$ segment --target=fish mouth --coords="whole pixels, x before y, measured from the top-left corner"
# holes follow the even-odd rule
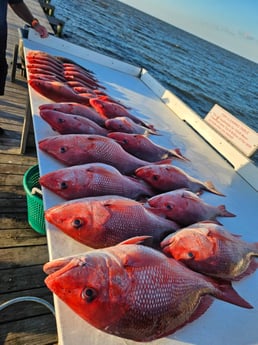
[[[50,275],[62,269],[66,266],[72,261],[74,257],[65,257],[67,258],[62,258],[51,261],[47,263],[43,266],[43,271],[48,275]]]

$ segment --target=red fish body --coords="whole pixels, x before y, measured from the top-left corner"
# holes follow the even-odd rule
[[[54,74],[52,74],[48,72],[43,71],[43,73],[37,70],[38,71],[33,74],[30,74],[30,80],[34,80],[32,79],[39,80],[52,81],[56,81],[63,82],[64,80],[61,76],[61,78]]]
[[[167,192],[173,190],[182,188],[186,188],[190,190],[195,193],[204,190],[220,195],[224,195],[216,190],[216,189],[211,182],[203,182],[196,179],[190,176],[181,169],[177,167],[167,164],[163,164],[157,165],[151,164],[151,165],[138,168],[135,172],[136,176],[140,177],[147,182],[154,188],[158,190],[163,192]]]
[[[184,160],[188,160],[184,157],[183,157],[179,149],[171,150],[173,149],[167,149],[163,147],[156,144],[152,141],[145,135],[139,134],[121,133],[117,132],[113,132],[108,134],[108,138],[109,137],[115,140],[128,152],[139,158],[147,161],[152,162],[173,157],[175,157]]]
[[[90,107],[89,106],[78,103],[72,102],[58,102],[60,103],[56,103],[44,104],[40,106],[39,105],[39,110],[52,110],[59,111],[65,113],[77,115],[82,116],[91,120],[95,122],[100,126],[104,126],[106,118],[103,117],[95,111]]]
[[[106,120],[105,124],[107,129],[111,131],[128,133],[143,134],[157,134],[157,132],[153,130],[147,128],[134,122],[134,121],[127,117],[118,117]]]
[[[201,273],[229,280],[238,280],[254,271],[258,268],[258,262],[255,261],[255,257],[258,257],[258,242],[254,243],[248,243],[240,239],[240,237],[232,234],[217,224],[209,223],[204,223],[195,224],[190,227],[182,229],[180,231],[170,235],[161,242],[161,247],[164,253],[182,262],[190,268]]]
[[[136,123],[151,129],[154,130],[153,126],[147,124],[142,121],[137,117],[130,113],[124,106],[119,104],[115,102],[111,102],[103,100],[99,98],[91,98],[90,100],[90,104],[96,111],[105,116],[109,118],[122,117],[127,117],[134,121]]]
[[[49,289],[54,293],[76,313],[91,325],[105,332],[124,338],[142,342],[150,341],[170,335],[188,323],[198,318],[211,304],[214,297],[245,308],[253,308],[250,304],[241,298],[229,283],[218,282],[212,278],[206,277],[191,270],[172,259],[168,258],[154,249],[134,244],[121,244],[114,247],[93,251],[74,257],[55,260],[44,265],[44,270],[49,276],[44,280]]]
[[[46,71],[50,72],[58,76],[59,77],[64,77],[62,69],[60,69],[57,67],[52,65],[48,65],[44,63],[28,63],[26,66],[29,72],[32,70],[33,71],[35,69],[42,69]]]
[[[217,217],[234,217],[235,215],[227,211],[224,205],[217,206],[217,207],[206,203],[194,193],[183,189],[179,189],[164,193],[154,196],[147,201],[150,206],[156,208],[163,211],[166,217],[173,220],[182,226],[186,226],[200,221],[207,220],[213,220]]]
[[[96,80],[92,78],[87,74],[74,70],[75,71],[70,71],[66,69],[64,71],[64,77],[68,80],[77,80],[94,89],[95,88],[103,87],[95,81]]]
[[[63,72],[63,65],[61,62],[54,58],[44,57],[37,56],[31,57],[27,56],[27,59],[29,63],[34,64],[43,64],[49,66],[50,66],[57,69],[61,72]]]
[[[94,134],[106,136],[108,132],[105,128],[101,127],[96,123],[85,117],[79,115],[69,114],[54,110],[42,109],[40,111],[40,115],[53,129],[61,134]]]
[[[114,245],[131,237],[145,235],[152,236],[157,241],[164,237],[165,234],[172,232],[178,229],[178,225],[172,221],[158,216],[146,208],[140,203],[131,199],[114,196],[102,196],[104,197],[86,198],[78,199],[66,202],[48,209],[45,213],[46,220],[61,230],[65,233],[79,242],[94,248],[102,248]]]
[[[32,79],[33,80],[29,80],[29,85],[43,96],[56,102],[76,102],[84,104],[89,104],[89,99],[85,97],[80,96],[80,95],[75,93],[72,88],[65,84],[66,83],[55,81],[48,81]]]
[[[120,145],[110,138],[97,135],[70,134],[72,135],[53,136],[44,139],[39,142],[39,148],[52,156],[64,164],[69,166],[97,162],[104,163],[113,166],[123,174],[129,175],[133,173],[135,169],[141,166],[149,164],[148,162],[139,159],[124,151]]]
[[[65,78],[61,75],[59,73],[59,75],[48,70],[40,68],[31,68],[29,71],[29,82],[33,80],[37,81],[36,80],[38,79],[39,81],[43,79],[41,78],[37,78],[38,75],[45,75],[46,77],[49,76],[49,78],[44,80],[51,82],[53,80],[63,84],[65,82]]]
[[[144,196],[150,196],[154,195],[152,189],[146,184],[144,182],[134,178],[122,175],[119,171],[112,166],[100,163],[89,163],[89,164],[74,166],[51,172],[40,177],[40,184],[67,200],[75,199],[85,197],[107,195],[118,195],[134,199],[137,199]]]

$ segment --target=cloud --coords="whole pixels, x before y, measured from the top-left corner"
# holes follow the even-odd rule
[[[238,33],[240,37],[241,37],[248,40],[253,41],[255,40],[255,37],[249,33],[248,32],[240,31]]]

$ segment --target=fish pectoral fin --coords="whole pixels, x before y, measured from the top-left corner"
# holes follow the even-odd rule
[[[200,198],[195,194],[186,190],[186,191],[182,193],[182,196],[183,198],[191,200],[191,201],[200,202]]]

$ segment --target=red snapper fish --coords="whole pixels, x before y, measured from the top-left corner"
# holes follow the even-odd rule
[[[224,205],[215,206],[205,203],[202,199],[192,192],[185,189],[179,189],[161,194],[151,197],[147,202],[150,206],[158,209],[163,212],[166,217],[173,220],[182,226],[187,226],[194,223],[205,220],[214,220],[218,217],[234,217],[235,215],[227,211]]]
[[[40,68],[34,68],[29,70],[29,79],[30,81],[35,80],[35,81],[38,80],[46,80],[39,77],[37,76],[44,75],[46,76],[44,77],[49,77],[47,80],[48,82],[53,81],[58,82],[63,84],[65,82],[65,78],[60,74],[54,73],[46,69]]]
[[[147,161],[152,162],[173,157],[183,160],[189,160],[183,156],[178,148],[174,149],[168,149],[164,147],[160,146],[156,144],[152,141],[145,135],[141,134],[136,134],[117,132],[111,132],[107,136],[115,140],[128,152],[139,158]]]
[[[68,167],[51,172],[41,176],[39,180],[40,184],[65,199],[70,200],[84,197],[108,195],[118,195],[134,199],[139,199],[140,197],[153,196],[154,194],[153,190],[143,181],[135,178],[123,175],[115,168],[109,165],[100,163],[90,163],[87,164]]]
[[[36,69],[42,69],[48,72],[50,72],[56,75],[56,76],[63,77],[63,73],[62,69],[58,68],[58,67],[51,65],[46,64],[48,63],[28,63],[26,66],[29,72],[33,74],[33,71]]]
[[[29,85],[39,93],[45,97],[52,100],[56,102],[76,102],[84,104],[89,104],[89,99],[86,97],[81,96],[75,92],[72,88],[65,84],[65,83],[57,81],[50,81],[34,79],[30,79],[32,80],[29,80]]]
[[[178,225],[172,221],[161,217],[152,212],[150,209],[146,209],[142,204],[134,200],[113,195],[107,196],[91,198],[83,198],[65,202],[59,205],[53,207],[45,211],[45,217],[47,221],[77,241],[93,248],[101,248],[110,246],[135,236],[152,236],[155,240],[160,241],[165,235],[178,229]]]
[[[53,67],[54,68],[58,69],[58,70],[63,72],[63,64],[57,59],[53,57],[50,58],[49,56],[39,56],[41,55],[29,56],[27,54],[27,61],[32,64],[42,64]]]
[[[80,104],[81,103],[69,102],[58,102],[60,103],[55,103],[43,104],[39,106],[39,110],[52,110],[59,111],[65,113],[82,116],[97,123],[99,125],[104,127],[105,121],[107,118],[103,117],[92,108],[86,105]]]
[[[218,191],[210,181],[203,182],[189,175],[181,169],[177,167],[167,164],[163,164],[157,165],[151,164],[147,166],[146,165],[136,169],[135,174],[150,184],[154,188],[162,192],[166,192],[177,189],[184,188],[188,189],[195,193],[205,190],[218,195],[225,196],[220,192]]]
[[[192,322],[207,310],[212,303],[214,298],[245,308],[253,308],[250,304],[237,294],[229,282],[219,281],[190,270],[176,261],[151,248],[135,244],[130,240],[128,244],[126,243],[104,249],[96,250],[72,257],[57,259],[44,265],[44,272],[49,275],[45,280],[46,286],[77,314],[88,323],[100,330],[119,337],[141,342],[150,341],[170,335],[190,322]]]
[[[39,142],[39,148],[64,164],[69,166],[97,162],[104,163],[113,166],[123,174],[130,175],[139,167],[150,163],[137,158],[123,150],[123,149],[120,145],[110,138],[98,135],[74,134],[68,134],[66,135],[52,136],[44,139]]]
[[[43,63],[55,66],[56,67],[62,69],[63,67],[63,65],[61,61],[59,60],[54,56],[48,53],[41,51],[32,50],[27,53],[26,58],[28,61],[33,63],[34,62]]]
[[[258,257],[258,242],[254,243],[248,243],[244,241],[237,235],[232,234],[226,230],[223,226],[216,224],[205,222],[200,222],[168,236],[161,242],[161,247],[163,252],[181,262],[193,270],[197,271],[204,274],[227,280],[238,280],[254,272],[258,267],[258,262],[255,261],[255,257]]]
[[[111,131],[118,132],[130,133],[141,134],[152,134],[156,135],[157,134],[157,130],[152,130],[145,127],[134,122],[134,121],[127,117],[118,117],[110,119],[109,119],[105,121],[105,127]]]
[[[40,110],[40,115],[52,128],[54,130],[61,134],[94,134],[106,136],[108,132],[107,129],[100,126],[95,122],[85,117],[78,115],[64,113],[59,111],[46,109]]]
[[[87,86],[93,89],[96,88],[105,88],[99,84],[96,80],[96,79],[91,77],[90,75],[83,72],[75,69],[73,70],[69,70],[66,68],[65,67],[64,73],[64,77],[68,80],[77,80]]]
[[[124,106],[119,104],[116,102],[112,102],[103,100],[100,98],[91,98],[89,101],[91,106],[98,112],[102,115],[103,115],[109,118],[122,117],[127,117],[134,121],[136,123],[151,129],[154,130],[156,129],[151,125],[147,124],[140,119],[129,112]]]

